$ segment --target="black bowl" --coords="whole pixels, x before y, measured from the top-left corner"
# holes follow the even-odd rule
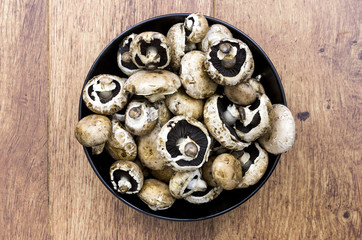
[[[121,195],[112,188],[109,175],[109,169],[114,160],[105,152],[97,156],[91,154],[91,148],[84,148],[85,153],[92,167],[97,175],[110,192],[111,192],[119,199],[128,205],[141,212],[151,216],[167,220],[184,221],[202,220],[214,217],[230,211],[245,202],[259,190],[264,184],[272,173],[278,162],[280,155],[275,155],[269,154],[269,165],[264,176],[257,184],[246,189],[241,189],[229,191],[224,191],[215,199],[209,203],[201,205],[194,205],[182,200],[177,200],[170,209],[159,211],[153,211],[135,195]],[[174,24],[182,22],[190,14],[170,14],[149,19],[135,25],[122,33],[111,42],[101,53],[95,61],[86,78],[84,85],[93,77],[99,74],[111,74],[123,77],[127,77],[119,70],[117,63],[117,55],[118,47],[124,37],[132,33],[140,33],[146,31],[155,31],[160,32],[166,35],[169,28]],[[261,81],[270,100],[274,103],[280,103],[286,105],[285,97],[282,85],[279,77],[272,63],[264,52],[251,38],[241,31],[227,23],[211,17],[207,17],[209,25],[216,24],[222,24],[229,28],[235,38],[240,39],[248,45],[253,55],[255,63],[255,67],[254,76],[261,74],[262,76]],[[80,119],[92,113],[84,104],[81,96],[79,106],[79,119]]]

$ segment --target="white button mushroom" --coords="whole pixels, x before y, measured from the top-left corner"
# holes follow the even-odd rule
[[[240,182],[241,182],[242,178],[242,169],[241,164],[233,155],[226,153],[217,156],[212,165],[212,175],[214,178],[217,184],[225,190],[231,190],[237,187]]]
[[[295,124],[293,116],[289,109],[285,106],[281,104],[274,104],[272,112],[273,112],[273,121],[271,125],[271,129],[264,135],[259,138],[258,140],[265,150],[273,154],[278,154],[286,152],[291,148],[294,143],[295,139]]]
[[[98,155],[103,151],[106,141],[110,138],[111,134],[111,121],[107,117],[100,115],[95,114],[91,114],[83,118],[76,124],[75,131],[75,137],[83,146],[88,147],[92,147],[92,154]]]

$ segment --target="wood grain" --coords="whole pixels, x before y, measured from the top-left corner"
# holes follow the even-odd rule
[[[0,239],[45,239],[47,235],[47,214],[48,210],[47,177],[47,111],[46,107],[47,95],[47,51],[46,16],[46,1],[24,1],[1,1],[0,6],[0,111],[0,191]]]
[[[50,238],[55,239],[158,239],[163,236],[168,239],[192,239],[196,237],[200,239],[212,239],[212,231],[210,221],[191,223],[184,223],[170,222],[143,215],[127,206],[117,199],[104,187],[92,170],[86,158],[82,148],[73,136],[74,127],[77,121],[78,103],[82,86],[87,73],[96,57],[107,44],[120,33],[136,23],[151,17],[168,13],[202,11],[210,16],[212,12],[210,1],[152,1],[103,1],[101,6],[98,1],[67,1],[50,1],[49,17],[50,35],[50,117],[49,126],[51,130],[49,137],[49,153],[50,223]]]
[[[221,18],[242,30],[255,40],[270,57],[279,73],[286,93],[288,106],[292,111],[296,121],[297,139],[292,150],[282,156],[280,163],[266,185],[248,202],[234,211],[214,220],[215,239],[238,238],[242,234],[245,239],[361,239],[361,233],[361,120],[361,101],[362,79],[361,71],[362,39],[360,34],[361,28],[361,9],[358,1],[280,1],[268,0],[254,6],[248,1],[231,0],[215,1],[216,17]],[[243,221],[239,228],[229,227],[229,232],[221,231],[229,226],[235,226],[236,219]]]

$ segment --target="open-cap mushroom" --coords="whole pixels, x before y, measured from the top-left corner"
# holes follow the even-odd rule
[[[237,134],[240,138],[245,141],[250,142],[254,141],[264,134],[270,129],[273,117],[272,110],[272,105],[269,99],[266,94],[257,94],[257,99],[252,104],[245,107],[240,106],[238,109],[240,114],[240,120],[236,121],[234,127]]]
[[[199,43],[204,38],[208,31],[209,27],[207,19],[200,13],[194,13],[188,16],[187,16],[184,22],[185,31],[186,33],[186,37],[189,42],[195,43]]]
[[[224,92],[228,99],[234,103],[240,105],[245,106],[250,105],[255,101],[257,97],[257,93],[264,94],[266,94],[262,85],[259,81],[260,77],[260,75],[255,78],[250,78],[245,81],[238,84],[234,86],[224,86]]]
[[[264,135],[259,138],[258,140],[265,150],[273,154],[278,154],[286,152],[291,148],[294,143],[295,139],[295,124],[293,116],[290,110],[285,106],[281,104],[274,104],[272,112],[273,112],[273,121],[271,125],[271,129]]]
[[[200,169],[196,169],[196,170],[184,172],[178,172],[173,175],[170,180],[169,184],[170,194],[177,199],[181,199],[186,197],[190,195],[194,192],[203,192],[207,189],[207,185],[205,181],[201,178],[201,174]]]
[[[240,152],[238,151],[230,153],[235,157],[241,162],[243,173],[242,179],[236,188],[246,188],[250,186],[255,185],[262,177],[266,171],[268,164],[268,160],[269,160],[267,152],[262,148],[260,146],[257,142],[251,143],[251,145]]]
[[[145,203],[147,204],[149,208],[155,211],[168,209],[172,206],[176,199],[170,193],[168,185],[159,180],[150,178],[152,179],[146,179],[144,182],[143,187],[139,193],[138,194],[139,198]]]
[[[200,119],[202,117],[204,101],[202,100],[192,98],[186,94],[184,90],[181,88],[179,88],[178,92],[175,93],[166,97],[166,104],[169,110],[175,115],[181,115],[194,118],[196,119]]]
[[[193,118],[182,116],[176,116],[168,121],[162,128],[158,136],[157,143],[157,149],[162,156],[164,156],[175,171],[190,171],[201,167],[208,158],[210,152],[211,140],[205,126],[200,122]]]
[[[150,169],[155,170],[160,170],[164,169],[168,162],[157,150],[157,145],[155,144],[157,140],[161,127],[159,123],[157,123],[157,124],[153,130],[149,133],[148,134],[143,136],[139,136],[137,139],[138,151],[138,157],[144,166],[145,166]]]
[[[211,25],[207,33],[201,42],[201,48],[200,48],[203,52],[207,52],[207,51],[212,43],[220,40],[224,38],[232,38],[232,34],[228,28],[223,25],[219,24],[214,24],[212,25]]]
[[[158,117],[158,112],[147,100],[143,99],[133,99],[128,105],[126,110],[125,119],[125,126],[128,131],[134,135],[139,136],[145,135],[152,131],[156,125]]]
[[[180,78],[182,84],[185,89],[187,94],[193,98],[198,99],[204,99],[209,97],[214,94],[216,90],[218,85],[212,80],[210,78],[206,71],[204,66],[205,56],[203,52],[199,51],[192,51],[185,54],[181,61]]]
[[[105,146],[107,151],[113,159],[118,160],[127,160],[132,161],[136,158],[137,154],[137,146],[131,134],[123,128],[119,122],[115,119],[112,119],[112,133]]]
[[[129,76],[133,74],[135,72],[139,70],[139,69],[132,61],[131,55],[129,49],[130,51],[130,46],[133,39],[138,35],[133,33],[128,36],[121,41],[123,42],[119,45],[119,49],[117,55],[117,62],[119,67],[122,72]]]
[[[246,147],[250,145],[250,143],[247,143],[241,140],[238,135],[237,135],[233,126],[238,119],[240,118],[239,113],[235,107],[228,107],[233,104],[226,98],[220,95],[214,95],[205,102],[204,108],[204,121],[208,129],[213,137],[224,147],[228,149],[235,150],[241,150]]]
[[[181,85],[181,82],[179,76],[171,72],[164,70],[153,71],[149,71],[141,70],[131,75],[128,79],[126,83],[125,87],[127,91],[133,94],[145,96],[150,102],[155,102],[164,99],[166,95],[174,94]]]
[[[138,34],[131,43],[129,52],[130,51],[133,63],[139,68],[145,68],[149,70],[162,69],[168,66],[170,62],[170,50],[167,38],[162,34],[158,32],[153,32],[149,31]]]
[[[235,85],[251,77],[253,73],[254,69],[254,62],[252,54],[249,48],[245,43],[240,40],[231,38],[226,38],[219,41],[213,42],[206,54],[205,67],[210,77],[217,83],[221,85]]]
[[[130,161],[120,160],[115,162],[111,165],[109,173],[110,173],[110,178],[114,189],[119,192],[123,194],[134,194],[139,192],[142,188],[144,180],[144,177],[140,168],[136,163]]]
[[[202,204],[207,203],[213,200],[220,195],[223,190],[221,187],[217,186],[215,187],[209,187],[204,191],[196,191],[194,192],[190,195],[186,197],[185,196],[185,200],[193,204]]]
[[[75,131],[75,137],[83,146],[88,147],[92,147],[92,154],[97,155],[103,151],[106,141],[110,138],[112,130],[111,121],[107,117],[100,115],[95,114],[91,114],[83,118],[76,124]]]
[[[107,74],[101,74],[103,75],[98,75],[89,80],[85,86],[83,92],[83,100],[88,108],[92,111],[99,114],[110,115],[120,110],[127,104],[128,94],[126,92],[124,87],[125,83],[125,79],[120,78],[116,76]]]
[[[212,175],[214,178],[218,186],[222,187],[225,190],[231,190],[236,188],[242,179],[242,167],[240,161],[236,159],[233,155],[226,153],[225,153],[216,157],[212,165]]]

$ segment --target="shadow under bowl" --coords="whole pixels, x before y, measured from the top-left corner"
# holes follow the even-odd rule
[[[84,148],[85,153],[92,167],[96,174],[109,191],[113,193],[120,200],[135,209],[145,214],[162,219],[178,221],[187,221],[202,220],[221,215],[241,205],[256,193],[264,184],[271,175],[279,160],[280,155],[275,155],[269,154],[269,164],[265,174],[257,184],[248,188],[229,191],[224,191],[215,199],[208,203],[200,205],[195,205],[183,200],[177,200],[172,207],[166,210],[158,211],[153,211],[135,195],[122,195],[114,190],[110,181],[109,172],[109,168],[114,161],[105,151],[99,155],[91,155],[91,148]],[[93,77],[100,74],[110,74],[122,77],[128,77],[119,70],[117,63],[117,53],[119,45],[124,38],[132,33],[140,33],[146,31],[155,31],[160,32],[166,35],[169,28],[174,24],[182,22],[190,14],[172,14],[155,17],[137,24],[123,32],[108,44],[95,61],[86,78],[83,87]],[[248,45],[253,55],[255,63],[255,67],[254,76],[262,74],[261,82],[265,89],[267,95],[273,104],[278,103],[286,105],[286,101],[282,85],[279,77],[271,61],[261,48],[247,35],[233,26],[220,20],[206,16],[210,26],[213,24],[221,24],[226,26],[232,33],[234,37],[243,41]],[[84,117],[93,113],[85,106],[81,95],[79,105],[79,120]]]

